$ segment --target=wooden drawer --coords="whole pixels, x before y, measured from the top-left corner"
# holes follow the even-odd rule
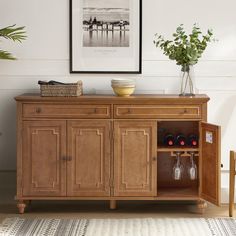
[[[115,105],[114,116],[116,118],[162,118],[166,119],[170,118],[185,119],[200,119],[201,117],[201,106],[195,105],[197,106],[191,105],[172,105],[174,106],[168,105],[169,106],[161,105]]]
[[[52,118],[50,117],[57,118],[109,118],[111,117],[111,110],[109,105],[84,105],[70,104],[72,105],[64,104],[42,104],[38,103],[40,104],[23,104],[23,117],[26,118]]]

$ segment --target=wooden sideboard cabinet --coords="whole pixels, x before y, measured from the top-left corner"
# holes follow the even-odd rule
[[[15,98],[17,102],[17,192],[18,208],[20,213],[24,213],[27,202],[33,200],[109,200],[111,209],[116,208],[116,201],[121,200],[196,200],[199,209],[203,211],[206,207],[206,201],[219,205],[220,201],[220,127],[207,123],[207,103],[209,99],[206,95],[197,95],[193,97],[180,97],[176,95],[137,95],[125,98],[113,96],[95,96],[85,95],[78,97],[41,97],[36,94],[24,94]],[[198,137],[198,145],[194,147],[187,145],[183,147],[165,145],[164,138],[167,133],[188,135],[195,133]],[[176,152],[181,152],[180,160],[182,168],[181,179],[177,180],[173,179],[173,168],[176,163]],[[191,180],[189,175],[190,159],[190,152],[194,152],[194,159],[197,169],[197,179]]]

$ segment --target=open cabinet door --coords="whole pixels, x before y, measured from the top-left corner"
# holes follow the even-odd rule
[[[201,148],[202,152],[200,162],[200,188],[201,198],[202,198],[216,205],[220,205],[220,144],[220,127],[218,126],[202,122],[201,125],[201,141],[202,139]]]

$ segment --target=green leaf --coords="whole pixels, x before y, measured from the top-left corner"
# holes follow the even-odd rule
[[[0,29],[0,38],[5,38],[5,39],[14,41],[21,42],[26,39],[26,33],[24,29],[26,28],[24,27],[16,27],[16,25],[12,25]],[[6,51],[2,50],[0,50],[0,59],[2,59],[15,60],[16,58],[12,56],[12,54]]]
[[[165,40],[163,36],[159,35],[155,42],[156,47],[160,47],[160,48],[163,52],[164,55],[168,56],[170,60],[175,60],[177,65],[185,65],[196,64],[207,46],[207,43],[213,41],[212,38],[213,34],[212,30],[208,30],[206,36],[202,33],[200,28],[195,24],[193,25],[192,32],[188,35],[184,30],[183,23],[176,28],[176,32],[172,33],[173,39],[171,40]]]
[[[15,60],[16,60],[16,58],[12,56],[12,54],[6,51],[0,50],[0,59]]]
[[[15,41],[21,42],[26,39],[26,35],[25,34],[26,32],[24,30],[25,27],[15,27],[15,25],[11,25],[13,26],[10,26],[0,29],[0,37],[5,37],[3,38],[9,39]]]

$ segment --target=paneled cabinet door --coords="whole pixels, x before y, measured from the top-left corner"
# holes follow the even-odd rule
[[[216,205],[220,205],[220,188],[221,190],[220,181],[220,127],[218,126],[202,122],[201,124],[202,148],[202,152],[200,162],[202,167],[201,170],[200,183],[201,197],[206,200]]]
[[[156,138],[157,134],[157,126],[156,122],[152,121],[145,121],[115,121],[114,126],[115,137],[114,152],[114,196],[156,196],[157,192],[157,182],[156,178],[157,174],[157,165],[156,156],[157,142]]]
[[[66,196],[66,164],[63,160],[66,154],[66,121],[25,121],[23,124],[23,148],[22,152],[23,178],[23,196]]]
[[[67,192],[68,196],[109,196],[110,194],[110,132],[110,121],[91,121],[78,120],[76,121],[68,121],[68,156],[70,161],[67,162]]]

